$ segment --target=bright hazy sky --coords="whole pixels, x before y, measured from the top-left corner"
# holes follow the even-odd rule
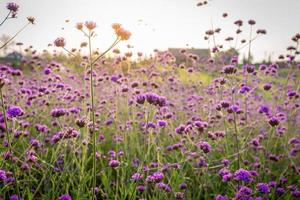
[[[279,54],[285,52],[286,46],[291,44],[290,39],[295,33],[300,32],[300,14],[299,10],[300,6],[300,0],[213,0],[209,1],[208,5],[200,7],[195,6],[200,0],[18,0],[12,1],[0,0],[0,13],[1,19],[7,14],[6,5],[9,2],[17,2],[20,6],[18,19],[9,21],[0,27],[0,34],[13,34],[22,26],[26,23],[26,16],[35,16],[37,19],[37,24],[29,27],[14,41],[21,41],[26,45],[31,45],[40,50],[47,48],[47,43],[52,43],[55,38],[59,36],[65,37],[67,41],[67,48],[79,47],[80,42],[84,41],[83,34],[74,28],[76,22],[83,22],[87,20],[94,20],[97,24],[97,32],[99,36],[95,39],[94,46],[104,49],[115,39],[110,25],[115,22],[121,23],[124,27],[132,32],[131,40],[120,45],[121,50],[125,48],[126,44],[130,44],[134,46],[134,51],[142,51],[149,54],[152,50],[156,48],[164,50],[170,47],[185,47],[187,43],[190,47],[201,48],[207,48],[208,44],[203,38],[205,31],[211,28],[211,19],[215,28],[218,27],[222,28],[221,35],[216,37],[217,43],[224,43],[224,38],[233,34],[236,28],[233,22],[238,19],[243,19],[245,23],[248,19],[253,19],[257,21],[254,29],[263,28],[267,30],[268,34],[255,41],[252,49],[255,59],[259,60],[272,53],[274,58]],[[249,27],[244,23],[243,30],[243,35],[248,38]],[[230,15],[226,18],[221,18],[224,11]],[[71,21],[68,23],[64,22],[67,19]]]

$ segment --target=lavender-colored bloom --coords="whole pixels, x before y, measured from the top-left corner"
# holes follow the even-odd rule
[[[145,186],[143,185],[138,185],[136,189],[141,192],[143,192],[145,190]]]
[[[271,89],[272,85],[271,83],[267,83],[263,86],[264,90],[266,90],[267,91]]]
[[[170,192],[171,191],[171,187],[169,185],[162,182],[158,183],[156,185],[157,188],[163,190],[167,192]]]
[[[12,3],[8,3],[6,7],[8,10],[14,13],[16,13],[18,11],[19,7],[20,6],[15,3],[11,2]]]
[[[300,197],[300,189],[296,189],[296,190],[292,192],[292,196],[298,198]]]
[[[269,184],[263,183],[258,183],[256,186],[257,190],[262,193],[269,193],[270,189],[268,185]]]
[[[44,74],[47,75],[49,75],[51,73],[51,69],[47,67],[44,69]]]
[[[159,127],[163,127],[167,126],[167,121],[163,120],[158,120],[158,125]]]
[[[113,75],[112,75],[110,80],[113,82],[117,82],[119,80],[119,76]]]
[[[119,166],[120,164],[121,163],[117,160],[110,160],[109,162],[109,166],[113,168],[115,168]]]
[[[241,90],[240,88],[240,92],[241,94],[248,93],[250,90],[251,92],[251,87],[247,86],[242,86]]]
[[[260,107],[258,111],[259,113],[263,113],[268,114],[269,112],[269,108],[266,106],[260,106]]]
[[[9,107],[6,112],[7,112],[7,116],[11,118],[15,118],[16,117],[21,116],[25,113],[24,112],[21,108],[22,107],[16,106],[9,106]]]
[[[54,108],[51,112],[51,116],[57,118],[65,115],[69,112],[65,109],[63,108]]]
[[[284,194],[285,193],[285,189],[281,187],[278,187],[275,192],[278,196],[280,196]]]
[[[161,172],[156,172],[151,175],[154,177],[155,181],[160,181],[164,178],[164,174]]]
[[[247,170],[240,168],[242,169],[237,170],[234,174],[234,179],[238,181],[250,182],[252,181],[252,177],[251,173]]]
[[[139,173],[135,173],[131,176],[131,180],[136,181],[138,181],[142,179],[143,177],[143,175]]]
[[[177,132],[175,133],[182,134],[185,130],[185,128],[186,126],[182,124],[180,125],[177,127],[176,127],[175,131]]]
[[[175,194],[175,198],[178,200],[183,200],[184,198],[184,193],[182,192],[176,192]]]
[[[242,67],[249,73],[253,73],[255,69],[255,66],[251,65],[246,65]]]
[[[138,95],[136,98],[136,102],[139,104],[144,104],[144,103],[146,99],[146,95],[142,94]]]
[[[10,195],[10,200],[19,200],[18,196],[19,195],[15,194],[11,196]]]
[[[0,181],[4,181],[5,182],[7,178],[6,173],[5,171],[0,169]]]
[[[216,200],[229,200],[226,196],[218,195],[217,195],[215,199]]]
[[[252,194],[252,190],[249,188],[245,186],[242,186],[239,190],[236,195],[236,198],[234,199],[241,200],[253,200],[252,196],[251,198]]]
[[[202,141],[201,141],[196,145],[202,150],[203,150],[204,153],[209,153],[211,150],[211,146],[208,142]]]
[[[61,195],[58,199],[59,200],[72,200],[72,197],[68,194],[63,194],[65,195]]]
[[[227,159],[223,159],[221,162],[224,166],[228,166],[230,163],[231,162]]]
[[[270,117],[268,122],[269,122],[270,125],[274,127],[275,126],[279,125],[279,119],[278,118],[273,116],[274,117]]]
[[[181,183],[179,187],[180,189],[181,190],[186,190],[187,188],[187,184],[186,183],[182,183],[182,185]]]
[[[235,66],[233,65],[226,65],[228,66],[224,66],[222,69],[225,74],[232,74],[236,73],[237,70]]]

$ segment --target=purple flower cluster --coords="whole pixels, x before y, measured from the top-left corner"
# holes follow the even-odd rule
[[[152,93],[144,93],[146,94],[141,94],[137,95],[136,100],[137,103],[140,104],[144,104],[145,101],[149,102],[148,103],[153,105],[162,107],[167,105],[167,101],[165,97],[157,95],[158,94]]]
[[[252,181],[252,177],[251,173],[247,170],[240,168],[242,169],[237,170],[234,174],[234,179],[238,181],[250,182]]]
[[[13,106],[9,106],[6,112],[7,112],[7,116],[10,118],[13,118],[21,116],[25,113],[24,112],[21,107],[12,105]]]

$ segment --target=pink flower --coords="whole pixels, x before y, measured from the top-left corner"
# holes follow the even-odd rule
[[[64,47],[66,43],[65,39],[62,37],[57,38],[54,42],[54,45],[57,47]]]

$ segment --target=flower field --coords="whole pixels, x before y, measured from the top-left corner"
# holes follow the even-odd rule
[[[288,47],[288,53],[280,56],[278,61],[253,64],[249,58],[243,64],[237,55],[231,55],[229,60],[222,58],[222,45],[214,44],[210,50],[212,55],[209,59],[199,62],[197,55],[189,54],[184,48],[178,53],[185,58],[185,62],[178,64],[174,55],[167,51],[154,50],[153,57],[146,58],[140,51],[137,55],[120,51],[117,45],[127,42],[133,34],[122,25],[115,22],[112,26],[115,39],[107,49],[98,50],[93,48],[97,25],[93,20],[74,24],[74,30],[80,33],[86,42],[81,44],[81,48],[85,53],[66,47],[70,38],[58,37],[50,42],[55,50],[39,53],[32,47],[26,48],[23,59],[19,62],[0,62],[0,144],[0,199],[27,200],[43,199],[47,200],[118,199],[130,200],[137,199],[179,199],[253,200],[270,199],[298,199],[300,195],[300,66],[298,60],[300,35],[295,33],[291,40],[292,46]],[[267,34],[265,29],[256,29],[256,20],[237,20],[231,24],[237,29],[237,36],[243,27],[251,27],[250,39],[241,43],[251,52],[251,44],[258,38]],[[6,9],[9,13],[2,23],[14,23],[9,21],[19,13],[19,6],[14,3],[8,3]],[[205,34],[205,40],[211,41],[220,34],[218,29],[210,29]],[[36,22],[35,17],[28,17],[28,23],[23,27],[29,30]],[[10,43],[3,43],[0,50]],[[23,33],[18,32],[12,39]],[[223,13],[223,18],[227,18],[227,13]],[[227,37],[226,41],[236,40]]]

